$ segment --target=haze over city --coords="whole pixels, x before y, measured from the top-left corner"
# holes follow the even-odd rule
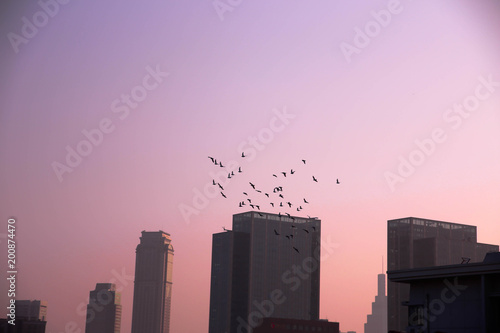
[[[377,275],[386,271],[387,220],[412,216],[477,226],[479,242],[500,244],[500,44],[500,3],[492,0],[398,1],[320,2],[261,1],[106,1],[47,1],[24,3],[9,0],[1,4],[0,174],[1,250],[6,253],[7,218],[16,218],[17,270],[17,298],[47,300],[47,333],[75,332],[85,329],[85,315],[90,291],[99,283],[115,283],[122,296],[122,332],[130,332],[136,248],[142,230],[169,232],[174,250],[171,332],[191,333],[208,331],[212,235],[232,226],[232,215],[251,210],[238,205],[252,184],[270,191],[279,182],[286,186],[294,203],[307,198],[302,211],[288,210],[291,215],[321,218],[322,254],[320,278],[320,317],[340,323],[341,330],[361,332],[377,290]],[[207,156],[235,165],[235,176],[227,180],[227,170],[214,165]],[[261,210],[272,213],[286,212],[261,199]],[[7,306],[7,280],[1,279],[1,306]],[[225,199],[212,184],[216,176],[224,186]],[[295,169],[294,177],[280,175]]]

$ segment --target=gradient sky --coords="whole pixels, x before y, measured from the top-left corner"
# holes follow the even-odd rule
[[[18,298],[48,300],[48,333],[83,331],[89,291],[99,282],[115,282],[122,292],[122,332],[130,332],[136,247],[142,230],[170,232],[175,250],[171,331],[175,333],[195,333],[208,331],[210,270],[212,234],[231,226],[232,214],[243,211],[237,205],[250,180],[267,190],[277,182],[271,174],[297,167],[296,178],[287,181],[297,201],[306,196],[311,203],[301,213],[322,219],[322,237],[336,244],[334,252],[321,263],[321,317],[340,322],[340,329],[361,332],[376,291],[376,277],[382,270],[382,257],[386,256],[386,220],[410,216],[476,225],[480,242],[500,244],[500,84],[485,87],[479,78],[500,82],[500,4],[494,0],[400,1],[244,1],[219,15],[211,1],[68,1],[44,19],[39,3],[24,4],[9,0],[1,4],[0,175],[1,249],[6,254],[6,223],[9,216],[17,219]],[[208,199],[188,219],[181,213],[212,180],[210,172],[220,171],[209,162],[208,154],[224,161],[236,160],[244,172],[226,185],[227,200],[218,195]],[[85,138],[81,131],[97,129],[103,121],[113,129],[74,168],[58,177],[53,167],[54,163],[66,164],[67,146],[74,150]],[[392,8],[396,13],[347,61],[340,45],[355,45],[356,31],[377,27],[373,13]],[[148,69],[168,73],[133,109],[120,100],[122,94],[139,93]],[[402,160],[411,158],[419,164],[391,187],[386,178],[389,172],[396,176]],[[483,97],[466,118],[452,112],[454,105],[472,101],[478,89]],[[11,43],[12,36],[30,32],[25,24],[35,16],[41,26],[20,44]],[[428,143],[436,129],[442,139],[424,156],[415,141]],[[275,121],[276,110],[293,115],[285,125]],[[0,280],[2,306],[7,305],[6,279]],[[250,137],[264,138],[259,150],[250,147]],[[241,148],[253,155],[240,159]],[[268,137],[274,123],[280,130]],[[312,183],[311,174],[320,180]]]

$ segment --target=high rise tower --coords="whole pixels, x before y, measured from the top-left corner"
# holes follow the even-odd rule
[[[465,259],[471,262],[481,262],[488,251],[498,252],[498,245],[493,245],[477,243],[477,231],[475,226],[424,219],[411,217],[388,221],[388,244],[387,248],[388,254],[388,271],[392,271],[404,269],[459,264]],[[388,281],[388,330],[404,331],[408,325],[408,308],[401,303],[409,300],[409,285]]]
[[[121,321],[121,294],[116,291],[115,284],[109,283],[97,283],[95,290],[90,291],[89,302],[87,309],[87,315],[85,333],[120,333]]]
[[[142,231],[140,242],[136,250],[136,262],[134,288],[133,310],[132,319],[132,333],[169,333],[172,282],[172,270],[174,249],[171,244],[170,235],[162,231],[154,232],[150,232]]]
[[[313,218],[290,217],[258,212],[247,212],[233,215],[233,230],[213,235],[211,284],[209,326],[209,333],[251,332],[265,317],[310,320],[319,320],[319,289],[321,220]]]
[[[378,333],[387,332],[387,297],[385,291],[385,274],[378,274],[377,294],[375,300],[372,304],[372,313],[367,316],[367,321],[364,326],[364,333]]]

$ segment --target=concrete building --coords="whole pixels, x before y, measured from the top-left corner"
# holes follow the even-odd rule
[[[388,255],[388,271],[442,265],[459,264],[464,260],[475,262],[482,261],[486,253],[491,251],[498,252],[498,245],[481,244],[477,242],[477,231],[475,226],[440,221],[410,217],[388,221]],[[408,308],[401,305],[403,301],[407,301],[409,297],[409,285],[396,283],[388,281],[388,330],[404,331],[408,324]]]
[[[213,235],[209,325],[209,333],[246,332],[258,326],[263,318],[270,317],[303,320],[319,320],[319,289],[321,220],[313,218],[290,217],[258,212],[247,212],[233,215],[233,230]]]
[[[33,320],[46,321],[47,313],[47,302],[39,300],[15,300],[16,312],[16,317],[19,319]]]
[[[339,323],[335,322],[330,322],[327,320],[307,320],[287,319],[267,317],[263,319],[261,325],[253,329],[253,333],[285,333],[308,332],[335,333],[339,333]]]
[[[109,283],[97,283],[94,291],[90,291],[89,302],[87,310],[85,333],[120,333],[122,308],[121,303],[121,294],[116,291],[115,284]]]
[[[12,318],[4,319],[0,319],[0,332],[11,333],[45,333],[45,331],[47,320],[47,302],[39,300],[15,300],[15,325],[9,324]]]
[[[171,300],[172,286],[172,279],[173,257],[174,251],[169,234],[162,231],[154,232],[141,231],[143,232],[136,250],[136,262],[134,288],[133,308],[132,319],[132,333],[169,333]]]
[[[409,286],[410,291],[409,298],[405,304],[409,309],[406,332],[411,333],[436,333],[440,332],[453,333],[500,333],[500,252],[487,254],[482,262],[390,271],[388,273],[389,280],[395,283],[401,283]]]
[[[376,333],[387,332],[387,298],[385,290],[385,274],[379,274],[377,282],[377,295],[375,296],[375,300],[372,304],[372,312],[367,317],[367,321],[364,326],[364,333]]]

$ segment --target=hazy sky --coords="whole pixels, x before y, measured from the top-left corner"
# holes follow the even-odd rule
[[[142,230],[169,232],[175,249],[171,332],[195,333],[208,331],[210,271],[212,234],[231,226],[232,214],[244,211],[237,206],[250,180],[264,190],[286,180],[273,178],[271,174],[297,168],[296,177],[286,179],[295,201],[306,197],[310,203],[299,215],[318,216],[322,221],[322,237],[334,244],[332,253],[321,263],[321,317],[340,322],[341,329],[362,332],[376,292],[377,274],[382,271],[382,257],[386,255],[386,220],[410,216],[477,225],[479,242],[500,244],[500,44],[500,4],[494,0],[400,1],[265,1],[261,0],[179,1],[92,1],[44,0],[27,4],[8,0],[1,4],[0,175],[1,249],[6,254],[7,218],[17,218],[18,298],[48,300],[48,333],[83,332],[89,291],[99,282],[115,282],[123,296],[122,332],[130,332],[136,247]],[[235,160],[244,171],[225,185],[226,200],[213,190],[211,173],[223,170],[210,163],[209,155],[225,162]],[[2,306],[6,304],[6,279],[0,281]],[[261,198],[261,209],[278,213]],[[242,149],[249,156],[240,158]]]

